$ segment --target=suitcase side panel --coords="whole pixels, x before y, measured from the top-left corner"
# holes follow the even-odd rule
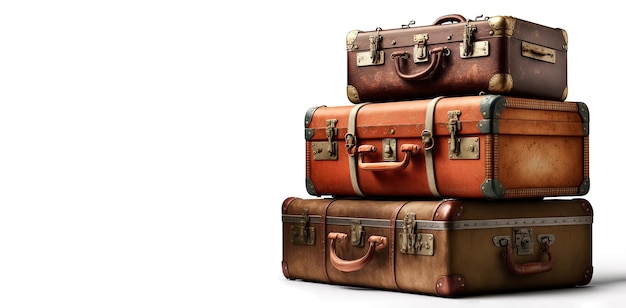
[[[591,226],[594,214],[591,206],[585,199],[491,201],[477,200],[403,201],[359,200],[344,199],[326,203],[325,238],[334,232],[345,233],[346,238],[332,246],[329,239],[323,247],[315,246],[299,251],[285,250],[284,258],[295,274],[287,277],[294,279],[312,280],[329,283],[455,297],[483,293],[564,287],[588,284],[593,270],[591,260]],[[382,236],[388,239],[387,245],[374,251],[372,259],[357,269],[344,270],[331,263],[332,253],[348,263],[368,255],[368,244],[359,245],[358,241],[371,236]],[[553,263],[539,272],[532,265],[529,272],[514,272],[503,257],[506,246],[501,246],[504,238],[517,246],[511,250],[512,263],[524,268],[534,264],[547,262],[544,248],[549,248]],[[292,214],[296,214],[299,202],[301,210],[314,208],[325,201],[315,199],[296,201]],[[548,241],[549,247],[542,243],[543,238]],[[291,233],[286,227],[283,232]],[[283,239],[286,246],[290,242]]]
[[[282,210],[283,218],[283,237],[282,241],[283,251],[282,267],[284,276],[289,279],[300,279],[323,282],[329,282],[325,269],[326,256],[325,243],[325,213],[326,209],[333,200],[325,199],[313,199],[287,198],[283,204]]]
[[[434,181],[441,196],[479,198],[520,198],[586,194],[589,186],[588,156],[588,112],[578,111],[586,108],[583,103],[536,100],[487,95],[464,97],[443,97],[434,108],[433,146],[429,153],[433,155]],[[313,195],[358,196],[355,184],[363,196],[434,196],[428,174],[427,145],[423,136],[426,130],[427,106],[434,100],[418,100],[379,104],[360,104],[355,120],[355,146],[349,152],[345,138],[348,129],[349,115],[357,106],[326,107],[317,109],[306,129],[307,135],[306,168],[308,191]],[[396,164],[405,159],[409,161],[403,169],[384,171],[372,170],[360,167],[360,163],[372,165],[390,162]],[[399,150],[406,145],[414,146],[417,150],[409,155]],[[362,145],[372,149],[361,156],[354,151]],[[458,148],[464,152],[451,152],[451,140],[458,140]],[[455,114],[455,139],[450,130],[451,114]],[[329,147],[335,151],[335,158],[319,157],[329,152]],[[396,155],[387,161],[387,146]],[[334,132],[329,139],[329,120]]]
[[[563,30],[539,25],[510,17],[497,16],[486,20],[472,21],[468,24],[460,23],[374,31],[362,31],[350,34],[355,37],[348,45],[347,55],[348,71],[348,97],[352,103],[367,102],[383,102],[427,98],[445,93],[449,95],[475,95],[482,92],[533,98],[545,98],[564,102],[567,96],[567,47]],[[380,36],[380,62],[375,65],[362,65],[370,57],[370,36]],[[464,48],[463,40],[466,26],[475,27],[470,40],[472,48],[477,48],[470,57],[462,57]],[[420,50],[425,54],[443,48],[440,64],[435,66],[434,52],[420,60],[415,59]],[[553,63],[545,61],[534,56],[546,52]],[[538,51],[528,50],[529,46],[537,46]],[[402,76],[425,76],[413,79]],[[425,40],[423,50],[420,44],[421,39]],[[431,63],[436,67],[430,71]],[[406,59],[398,56],[407,54]]]

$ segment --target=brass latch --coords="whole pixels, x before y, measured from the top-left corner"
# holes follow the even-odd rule
[[[326,119],[326,131],[327,142],[311,142],[312,149],[314,156],[314,160],[338,160],[338,147],[337,142],[332,140],[338,135],[338,129],[336,125],[338,121],[337,119]]]
[[[416,63],[423,62],[427,62],[428,60],[428,54],[427,50],[426,45],[428,39],[428,35],[429,34],[426,33],[422,34],[415,34],[413,38],[415,44],[414,47],[414,62]]]
[[[480,139],[477,137],[466,137],[464,138],[458,137],[458,133],[461,129],[461,122],[459,118],[461,114],[461,110],[448,111],[448,130],[450,134],[450,138],[448,141],[448,155],[450,159],[480,159]]]
[[[291,242],[296,245],[314,245],[315,241],[315,228],[309,225],[308,209],[304,209],[302,216],[300,220],[299,224],[295,224],[291,226]]]
[[[470,25],[470,20],[467,20],[464,30],[462,43],[460,45],[460,54],[461,58],[470,58],[488,56],[489,54],[489,46],[488,41],[473,41],[473,33],[477,31],[477,27],[473,25]],[[481,15],[475,18],[477,20],[483,16]]]
[[[459,145],[460,141],[457,137],[457,131],[461,131],[461,122],[459,121],[459,117],[461,114],[461,110],[453,110],[447,112],[448,118],[448,130],[451,137],[449,143],[449,153],[450,157],[454,156],[458,156],[459,152]]]
[[[365,232],[363,227],[360,222],[361,221],[356,220],[353,220],[351,224],[350,230],[351,240],[351,245],[359,247],[363,247],[365,242]]]
[[[369,36],[369,52],[363,52],[357,53],[357,66],[364,66],[379,65],[384,64],[384,52],[381,48],[381,42],[383,38],[379,33],[382,28],[378,27],[375,34]]]
[[[471,21],[469,20],[468,20],[465,26],[461,48],[461,57],[467,57],[471,55],[473,51],[473,45],[472,40],[473,32],[477,31],[477,26],[470,26],[469,22]]]
[[[397,142],[395,138],[384,138],[382,141],[382,151],[383,161],[391,161],[393,162],[397,160]]]
[[[400,235],[400,252],[405,254],[426,255],[434,255],[434,238],[433,234],[419,233],[417,231],[417,226],[416,215],[413,213],[408,213],[405,217],[403,221],[402,233]]]
[[[498,247],[505,247],[510,244],[516,249],[518,255],[530,255],[534,254],[534,249],[533,230],[530,228],[523,228],[519,229],[513,229],[512,236],[494,236],[493,241],[494,245]],[[555,239],[554,235],[550,234],[539,234],[537,237],[537,242],[543,244],[551,245],[554,243]]]

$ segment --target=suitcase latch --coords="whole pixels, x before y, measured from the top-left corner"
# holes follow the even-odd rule
[[[428,54],[426,44],[428,39],[428,35],[429,34],[426,33],[422,34],[415,34],[413,39],[415,44],[414,47],[414,61],[415,63],[426,62],[428,61]]]
[[[351,239],[351,244],[354,246],[359,247],[363,247],[365,242],[365,232],[363,227],[360,222],[361,221],[355,220],[354,219],[351,223],[350,231]]]
[[[473,48],[472,37],[474,32],[477,31],[477,27],[469,24],[470,21],[468,20],[465,26],[461,48],[461,57],[467,57],[471,55],[473,50]]]
[[[433,234],[421,233],[417,233],[417,222],[415,218],[416,217],[415,213],[408,213],[403,220],[402,232],[400,235],[400,252],[405,254],[424,255],[434,255],[434,238]]]
[[[295,224],[291,226],[291,242],[295,245],[310,245],[310,246],[314,245],[315,239],[315,228],[310,225],[308,213],[308,209],[304,209],[302,216],[300,219],[299,224]]]
[[[470,58],[488,56],[489,54],[489,46],[488,41],[479,41],[473,42],[473,33],[477,31],[477,27],[474,25],[470,25],[470,20],[468,20],[465,26],[464,31],[462,42],[459,49],[461,58]],[[481,15],[475,18],[477,20],[483,16]]]
[[[518,255],[530,255],[534,254],[534,247],[533,232],[531,228],[524,228],[520,229],[513,229],[512,236],[494,236],[493,241],[494,245],[498,247],[505,247],[511,243],[516,250]],[[537,237],[537,242],[543,244],[551,245],[555,242],[555,238],[553,234],[539,234]]]
[[[332,140],[338,135],[338,129],[336,125],[338,121],[337,119],[326,119],[326,127],[325,134],[326,132],[327,142],[312,142],[311,145],[314,157],[314,160],[338,160],[338,146],[337,142]]]
[[[480,145],[479,138],[475,137],[470,137],[462,138],[458,137],[458,133],[461,129],[461,122],[459,118],[461,114],[461,110],[448,111],[448,130],[450,134],[450,138],[448,141],[448,154],[450,159],[479,159],[479,147]]]
[[[377,27],[375,34],[369,36],[369,51],[357,53],[357,66],[364,66],[379,65],[384,64],[384,52],[381,48],[381,42],[383,38],[378,32],[382,29]]]

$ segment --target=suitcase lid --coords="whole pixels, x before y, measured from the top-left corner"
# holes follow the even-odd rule
[[[556,51],[567,52],[568,36],[564,29],[549,27],[510,16],[499,16],[487,17],[479,16],[472,20],[458,14],[451,14],[439,17],[431,25],[415,26],[414,20],[399,28],[385,29],[379,28],[369,31],[354,30],[347,33],[346,40],[346,45],[348,52],[361,52],[370,51],[374,49],[379,50],[410,47],[416,46],[416,50],[426,45],[444,45],[458,42],[463,48],[474,48],[470,51],[466,49],[466,56],[474,53],[474,56],[484,56],[479,50],[485,47],[484,42],[494,38],[513,38],[531,43],[533,48],[548,48]]]
[[[283,222],[300,223],[305,212],[310,223],[321,223],[322,216],[326,224],[333,225],[348,225],[357,224],[365,227],[394,228],[400,229],[406,224],[405,217],[412,217],[420,229],[441,230],[455,230],[501,228],[509,228],[523,226],[547,226],[589,224],[593,224],[593,209],[589,201],[583,198],[561,199],[525,199],[504,201],[500,200],[446,199],[417,200],[345,199],[312,199],[290,198],[289,203],[292,208],[288,211],[284,209],[282,217]]]
[[[589,136],[589,110],[584,102],[565,102],[509,97],[497,95],[481,95],[483,96],[439,97],[430,111],[429,107],[435,99],[391,102],[387,103],[357,104],[349,106],[315,107],[308,110],[305,116],[305,137],[306,141],[323,140],[344,140],[350,126],[351,116],[356,126],[355,131],[357,138],[362,139],[391,137],[396,138],[410,138],[421,137],[427,126],[431,126],[433,136],[450,136],[453,132],[458,135],[508,134],[546,136]],[[429,114],[433,124],[427,125]]]

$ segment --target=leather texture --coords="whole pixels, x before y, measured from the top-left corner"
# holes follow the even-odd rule
[[[481,95],[392,102],[381,104],[367,104],[321,107],[312,112],[305,128],[306,144],[306,180],[310,194],[316,196],[357,197],[435,197],[504,199],[586,195],[589,184],[589,120],[586,105],[580,102],[565,102],[490,95]],[[457,146],[464,151],[475,151],[474,158],[451,158],[449,148],[452,141],[460,140],[477,142],[472,148]],[[394,161],[386,161],[384,139],[394,139],[396,156]],[[327,152],[329,141],[337,144],[334,159],[321,159],[317,156]],[[458,112],[457,128],[453,140],[450,131],[450,112]],[[328,137],[328,120],[336,120],[336,133]]]
[[[459,297],[477,294],[579,286],[589,283],[593,271],[592,260],[592,229],[593,209],[586,199],[511,200],[505,201],[443,199],[422,201],[349,199],[312,199],[288,198],[283,209],[283,272],[287,278],[328,283],[451,297]],[[398,225],[408,214],[413,214],[423,225],[418,225],[417,232],[433,236],[433,255],[427,255],[401,253],[403,228]],[[494,237],[503,236],[515,237],[515,230],[531,230],[531,240],[536,241],[542,235],[548,234],[554,237],[547,254],[542,243],[536,242],[532,253],[518,254],[518,248],[494,245]],[[302,223],[292,218],[301,216],[306,209],[309,217],[325,217],[309,224],[315,228],[314,245],[293,244],[293,227]],[[351,238],[352,224],[363,224],[363,244],[355,246]],[[349,265],[333,265],[332,256]],[[440,228],[428,228],[428,222],[439,222]],[[329,237],[337,241],[332,249]],[[362,261],[370,253],[370,260]],[[502,225],[493,225],[500,220]],[[375,225],[367,225],[374,220]]]
[[[392,29],[380,29],[369,31],[350,31],[347,47],[347,77],[348,97],[353,103],[372,102],[386,102],[398,100],[423,99],[441,95],[473,95],[485,93],[563,101],[567,98],[567,34],[563,29],[546,26],[509,16],[499,16],[478,20],[467,20],[461,16],[443,16],[430,25],[414,26]],[[552,63],[524,55],[523,50],[525,42],[545,48],[534,52],[540,55],[549,49],[549,59]],[[384,53],[377,65],[363,65],[363,61],[374,55],[379,58],[380,51]],[[461,57],[466,47],[471,51],[478,48],[470,57]],[[472,45],[464,45],[466,26],[471,28],[467,41]],[[423,59],[415,61],[416,53],[423,53]],[[373,46],[371,38],[377,38],[378,44]],[[373,47],[379,52],[371,53]]]

